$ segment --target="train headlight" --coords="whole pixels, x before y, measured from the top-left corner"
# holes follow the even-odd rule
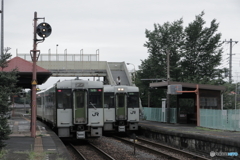
[[[118,88],[118,91],[124,91],[124,88]]]

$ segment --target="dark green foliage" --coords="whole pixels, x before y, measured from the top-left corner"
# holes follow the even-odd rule
[[[10,109],[9,107],[11,103],[10,101],[10,97],[18,92],[19,92],[19,88],[16,86],[17,80],[17,72],[18,71],[14,70],[10,72],[5,72],[4,73],[3,68],[7,67],[7,59],[11,57],[11,55],[9,54],[4,54],[2,58],[3,58],[0,62],[1,69],[0,74],[0,115],[1,113],[0,120],[0,149],[4,147],[5,145],[3,142],[3,140],[5,140],[9,138],[10,137],[8,137],[11,132],[11,131],[8,124],[7,119],[4,115],[6,115],[6,113],[10,111]]]
[[[142,95],[143,104],[145,104],[148,98],[149,84],[154,81],[141,81],[141,79],[158,79],[167,80],[167,52],[170,52],[170,81],[186,82],[202,84],[220,85],[224,84],[224,74],[227,69],[217,69],[220,66],[222,49],[220,41],[221,35],[217,30],[219,25],[216,20],[212,20],[209,27],[205,27],[206,23],[203,18],[204,12],[200,13],[202,14],[197,15],[194,21],[190,23],[187,27],[183,28],[183,18],[172,23],[167,22],[162,25],[158,24],[154,24],[154,28],[152,31],[146,30],[145,32],[147,40],[144,45],[148,50],[149,55],[147,59],[143,60],[141,65],[139,67],[140,69],[137,73],[136,85],[139,86],[140,90],[143,94]],[[151,106],[157,107],[161,107],[161,98],[166,98],[166,90],[152,90],[151,98]]]
[[[215,19],[211,21],[210,27],[204,27],[205,23],[206,23],[203,19],[204,11],[200,15],[196,16],[196,19],[186,27],[184,31],[185,37],[184,45],[182,47],[182,51],[181,70],[182,74],[181,77],[181,81],[182,81],[206,84],[224,84],[223,77],[224,69],[217,69],[218,66],[220,66],[222,49],[221,45],[223,44],[220,41],[221,35],[220,33],[216,33],[218,28],[218,24]]]
[[[145,31],[146,35],[146,38],[149,40],[143,45],[148,48],[148,52],[150,53],[148,59],[144,61],[142,61],[142,66],[141,64],[140,69],[148,71],[152,70],[150,71],[152,72],[148,72],[149,76],[147,74],[147,77],[154,76],[154,78],[162,78],[166,79],[167,70],[167,66],[166,64],[167,58],[166,53],[168,52],[172,53],[170,55],[171,62],[170,60],[171,71],[170,69],[171,76],[175,77],[173,78],[178,78],[180,61],[181,55],[180,47],[183,45],[183,37],[184,39],[183,30],[183,25],[182,27],[183,20],[181,19],[170,24],[169,22],[163,24],[162,26],[158,24],[154,24],[154,29],[153,31],[147,30]]]
[[[3,140],[5,140],[9,139],[9,135],[11,134],[11,129],[9,127],[7,118],[0,117],[0,151],[5,145],[6,147],[6,145]]]
[[[226,90],[223,94],[223,103],[224,109],[235,109],[235,99],[236,93],[235,95],[236,91],[236,84],[228,83],[224,84],[225,88],[226,86]],[[238,105],[237,106],[236,104],[236,109],[240,109],[240,108],[237,107]]]

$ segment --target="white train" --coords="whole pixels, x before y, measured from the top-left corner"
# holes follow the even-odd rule
[[[58,82],[52,87],[46,90],[37,93],[37,117],[42,120],[49,123],[56,131],[59,137],[75,137],[78,139],[84,139],[88,137],[98,137],[102,136],[103,120],[103,83],[98,81],[74,80],[65,80],[67,81]]]
[[[104,85],[104,125],[103,129],[104,132],[113,131],[122,132],[138,130],[139,117],[140,111],[140,106],[139,91],[138,87],[132,86],[123,86],[119,85],[115,86],[108,85]]]

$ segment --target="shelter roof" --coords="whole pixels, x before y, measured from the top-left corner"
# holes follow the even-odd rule
[[[168,82],[160,82],[150,83],[150,87],[154,87],[167,88],[168,85],[181,84],[183,89],[184,88],[196,89],[196,85],[197,85],[196,83],[192,83],[178,82],[170,81]],[[213,85],[203,84],[199,84],[198,83],[199,89],[208,90],[214,90],[223,91],[227,88],[224,86]]]
[[[33,63],[30,62],[23,59],[19,57],[14,57],[14,58],[8,61],[8,66],[2,70],[1,66],[0,69],[2,71],[9,72],[17,68],[19,77],[18,76],[18,81],[17,85],[20,87],[27,88],[31,88],[32,86],[32,75]],[[38,85],[40,85],[46,82],[46,81],[52,74],[52,73],[45,69],[41,67],[37,66],[36,65],[37,75],[37,79]]]

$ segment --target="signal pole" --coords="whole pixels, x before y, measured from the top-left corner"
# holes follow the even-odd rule
[[[226,41],[224,42],[229,42],[230,44],[230,48],[229,61],[229,83],[233,82],[232,81],[232,55],[236,55],[234,54],[232,54],[232,42],[238,43],[238,41],[232,41],[232,39],[229,40],[231,41]]]
[[[37,58],[36,54],[37,50],[36,51],[37,47],[36,34],[37,18],[37,12],[35,12],[34,15],[34,33],[33,46],[33,50],[30,52],[33,53],[32,58],[33,64],[32,81],[32,102],[31,119],[31,137],[35,138],[36,136],[36,92],[37,78],[36,73],[37,75],[36,70],[36,64]]]
[[[41,51],[37,50],[37,42],[43,42],[47,36],[48,37],[51,34],[52,30],[50,25],[46,23],[45,22],[40,24],[37,27],[37,20],[40,19],[44,19],[45,21],[45,18],[37,18],[37,12],[34,12],[34,27],[33,50],[30,51],[30,53],[32,60],[33,64],[32,77],[32,91],[31,116],[31,137],[35,138],[36,136],[36,112],[37,114],[36,107],[36,94],[37,76],[37,72],[36,67],[37,67],[36,63],[40,54],[40,52]],[[38,35],[44,39],[37,39],[37,33]]]

